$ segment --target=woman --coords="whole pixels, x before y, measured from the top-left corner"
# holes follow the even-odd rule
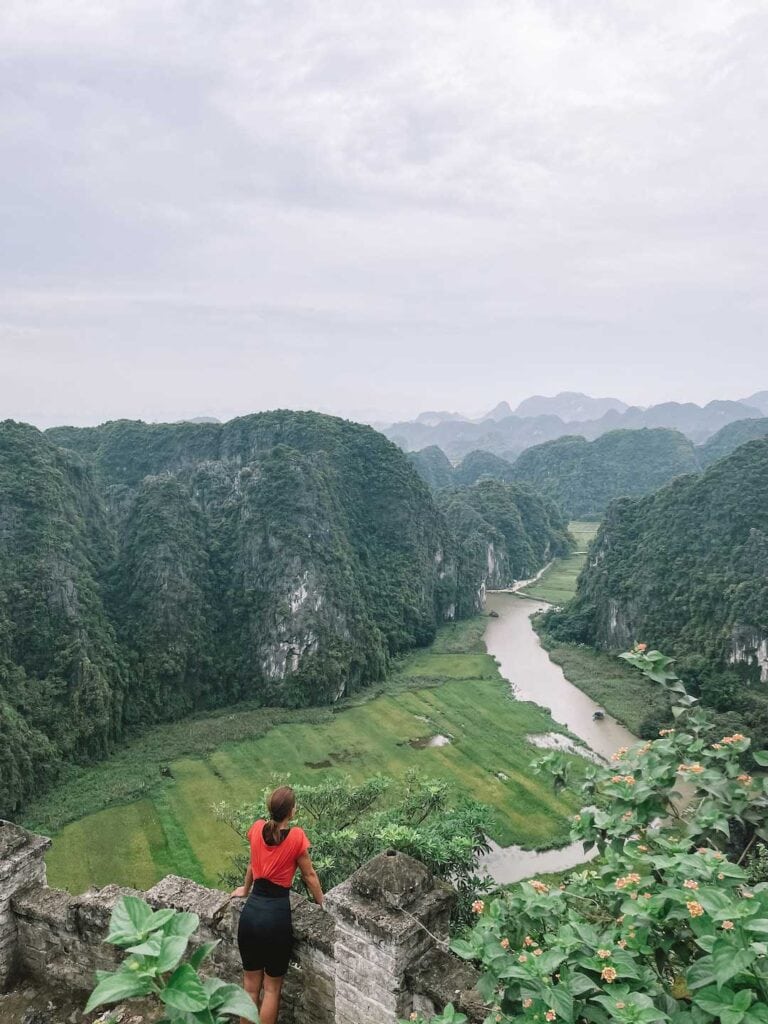
[[[315,902],[322,906],[324,898],[320,882],[309,855],[310,842],[301,828],[289,826],[296,809],[295,792],[288,786],[275,789],[268,800],[269,820],[257,820],[248,831],[251,855],[243,886],[234,890],[232,896],[249,897],[241,912],[238,930],[238,943],[244,971],[244,988],[258,1006],[261,1024],[276,1024],[283,980],[289,964],[292,944],[292,927],[289,894],[297,867]]]

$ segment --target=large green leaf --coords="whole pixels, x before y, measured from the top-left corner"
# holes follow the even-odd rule
[[[197,970],[205,960],[218,945],[220,940],[213,941],[201,944],[190,956],[188,962]]]
[[[182,964],[174,972],[160,993],[160,997],[167,1006],[186,1012],[194,1012],[207,1008],[209,999],[195,970],[188,964]]]
[[[142,956],[157,957],[160,952],[162,941],[162,935],[153,934],[143,941],[135,945],[128,947],[128,952],[138,956]]]
[[[166,935],[187,936],[191,936],[197,929],[200,923],[198,914],[190,912],[176,912],[165,928]]]
[[[727,940],[720,940],[715,944],[711,957],[717,984],[721,986],[747,968],[752,964],[756,957],[755,953],[748,949],[739,949],[731,942]]]
[[[184,936],[171,936],[163,935],[161,945],[156,965],[156,970],[160,973],[165,973],[172,970],[177,966],[185,951],[189,940]]]
[[[154,912],[148,924],[147,929],[150,933],[156,931],[163,927],[170,921],[176,917],[179,912],[170,908],[163,908]]]
[[[146,995],[152,991],[152,980],[145,975],[141,975],[136,972],[122,970],[102,978],[91,994],[86,1005],[84,1012],[88,1013],[104,1004],[117,1002],[123,999]]]
[[[259,1018],[256,1006],[242,987],[235,985],[225,985],[218,988],[210,996],[210,1007],[217,1015],[224,1014],[243,1017],[249,1021],[258,1022]]]
[[[118,902],[113,909],[110,921],[109,933],[106,941],[119,946],[127,946],[134,945],[145,937],[147,933],[147,927],[153,916],[152,910],[146,902],[138,897],[124,896]]]

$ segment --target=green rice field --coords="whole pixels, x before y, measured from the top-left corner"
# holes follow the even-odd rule
[[[586,559],[587,548],[597,531],[600,523],[585,521],[573,521],[569,527],[576,540],[576,548],[567,557],[556,559],[553,564],[540,579],[521,591],[522,595],[546,601],[554,605],[563,605],[574,596],[576,589],[576,581]]]
[[[492,807],[491,836],[503,844],[517,843],[530,848],[544,848],[568,841],[568,817],[578,806],[578,795],[567,790],[555,795],[548,777],[533,775],[528,766],[539,754],[526,740],[526,734],[561,730],[542,709],[531,703],[513,701],[482,640],[486,619],[480,617],[443,628],[432,646],[403,658],[377,694],[364,694],[340,709],[298,712],[262,710],[269,727],[260,726],[257,709],[224,715],[162,727],[145,735],[134,749],[142,764],[133,770],[130,746],[113,759],[71,777],[69,790],[61,788],[29,813],[37,829],[57,820],[62,802],[72,820],[57,830],[47,859],[50,884],[77,892],[90,886],[115,882],[145,889],[170,872],[213,885],[242,841],[213,815],[216,802],[253,803],[264,787],[279,779],[307,783],[331,776],[349,776],[358,781],[379,773],[396,778],[412,767],[426,775],[449,780],[459,791],[470,794]],[[450,745],[414,749],[408,741],[439,733],[451,737]],[[190,757],[189,729],[203,740],[217,736],[216,747]],[[132,786],[143,798],[114,803],[115,795],[126,791],[123,772],[137,771]],[[243,736],[244,723],[252,723],[253,738]],[[78,804],[92,812],[77,816]],[[170,777],[160,775],[161,764],[170,770]],[[171,759],[169,751],[188,751]],[[229,726],[236,740],[225,739]],[[574,757],[577,775],[583,762]]]

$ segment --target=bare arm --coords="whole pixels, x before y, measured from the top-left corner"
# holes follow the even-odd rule
[[[322,906],[324,901],[324,897],[319,878],[315,870],[308,852],[305,852],[297,861],[303,881],[315,901],[318,905]]]
[[[252,868],[249,863],[245,876],[243,885],[234,890],[231,895],[238,897],[247,897],[251,891],[253,880]]]

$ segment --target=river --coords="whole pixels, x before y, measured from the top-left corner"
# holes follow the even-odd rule
[[[489,617],[485,633],[487,651],[498,661],[501,674],[507,679],[516,698],[535,702],[549,711],[552,718],[586,743],[591,750],[607,760],[618,748],[639,742],[638,738],[607,713],[602,721],[594,721],[593,714],[599,705],[567,680],[559,666],[552,662],[542,646],[530,620],[532,615],[549,607],[546,602],[522,598],[507,592],[488,593],[486,609],[497,613],[498,617]],[[537,874],[570,869],[589,860],[596,853],[585,854],[580,841],[561,848],[540,852],[523,850],[514,846],[502,848],[493,842],[490,854],[482,859],[482,867],[499,883],[508,884]]]

